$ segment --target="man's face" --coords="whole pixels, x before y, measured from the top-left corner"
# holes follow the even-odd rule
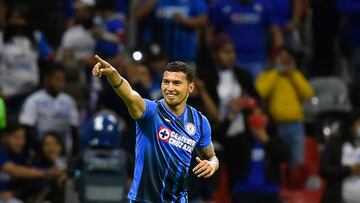
[[[173,72],[165,71],[163,75],[161,86],[162,93],[165,101],[168,105],[168,106],[172,107],[177,106],[186,102],[189,95],[193,90],[195,86],[193,82],[189,82],[186,78],[186,74],[182,72]]]
[[[65,77],[65,73],[61,71],[56,71],[50,76],[49,77],[49,83],[51,91],[55,92],[53,93],[58,93],[63,91],[65,86],[66,81]]]
[[[216,58],[218,62],[222,67],[223,68],[230,69],[235,67],[236,61],[236,56],[235,49],[234,45],[230,43],[227,43],[221,47],[216,53]]]
[[[19,129],[15,131],[8,135],[6,135],[6,143],[8,147],[12,152],[16,154],[20,154],[23,150],[25,143],[26,140],[25,131],[24,129]]]

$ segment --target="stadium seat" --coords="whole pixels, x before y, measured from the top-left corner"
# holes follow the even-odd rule
[[[121,150],[86,150],[84,154],[84,162],[83,167],[79,170],[79,174],[76,174],[77,188],[81,202],[84,203],[121,203],[126,202],[127,198],[126,199],[128,189],[127,186],[127,173],[125,164],[126,156],[125,152]]]
[[[350,111],[352,108],[350,101],[349,92],[346,83],[340,79],[336,77],[318,77],[310,79],[310,82],[315,92],[313,97],[308,101],[304,102],[303,109],[304,107],[305,118],[306,122],[310,122],[315,120],[316,116],[320,113],[328,111]]]

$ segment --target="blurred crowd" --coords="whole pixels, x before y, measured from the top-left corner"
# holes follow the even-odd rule
[[[163,68],[168,62],[178,60],[186,62],[197,70],[196,89],[190,96],[188,103],[202,112],[211,121],[213,141],[220,161],[220,170],[214,178],[203,180],[189,175],[189,201],[195,203],[277,203],[301,199],[305,202],[353,203],[360,202],[360,120],[360,97],[356,94],[360,88],[360,0],[109,0],[0,0],[0,124],[1,134],[0,157],[0,203],[40,203],[48,202],[57,203],[66,202],[65,193],[69,181],[76,181],[80,172],[85,173],[84,159],[91,157],[87,152],[92,149],[121,150],[127,155],[122,156],[126,163],[121,170],[126,171],[124,187],[131,181],[135,146],[135,124],[128,114],[126,107],[105,79],[92,77],[91,70],[95,62],[95,53],[110,62],[142,97],[154,100],[161,99],[161,83]],[[79,200],[85,202],[83,194]]]

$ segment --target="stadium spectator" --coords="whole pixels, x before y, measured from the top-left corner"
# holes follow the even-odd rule
[[[22,182],[28,180],[38,181],[42,178],[58,176],[63,171],[58,168],[52,167],[45,170],[27,166],[26,163],[28,156],[24,150],[26,139],[25,133],[25,129],[18,125],[14,123],[9,123],[9,125],[3,130],[0,151],[0,166],[1,170],[0,191],[0,201],[11,202],[23,202],[18,199],[25,199],[33,191],[32,184],[23,184],[28,182]]]
[[[268,111],[271,117],[276,123],[278,130],[278,135],[284,142],[289,147],[291,156],[290,163],[294,167],[304,162],[304,148],[305,132],[303,120],[304,120],[304,115],[302,107],[302,102],[312,97],[314,93],[312,87],[302,74],[297,68],[296,60],[290,50],[286,48],[273,49],[272,56],[272,68],[261,73],[256,80],[256,88],[261,98],[267,102]]]
[[[124,47],[126,30],[125,24],[125,20],[126,20],[125,16],[120,14],[116,12],[115,4],[116,5],[115,0],[102,0],[96,2],[96,9],[99,15],[95,16],[95,26],[93,30],[93,33],[96,39],[96,53],[101,55],[105,58],[113,62],[117,62],[116,64],[120,64],[115,60],[122,51],[123,51]]]
[[[215,101],[219,109],[219,120],[223,120],[227,115],[232,101],[235,100],[241,100],[241,97],[248,97],[246,96],[256,97],[257,95],[253,82],[252,78],[249,72],[245,70],[240,68],[236,65],[236,61],[237,57],[235,46],[232,40],[228,35],[224,33],[220,33],[214,38],[213,43],[211,48],[212,56],[214,63],[214,67],[209,67],[209,71],[208,71],[201,76],[207,85],[206,87],[214,101]]]
[[[360,145],[359,147],[360,139],[360,116],[358,112],[351,112],[342,122],[340,136],[332,136],[325,145],[325,147],[322,153],[320,166],[321,172],[327,183],[326,189],[323,198],[323,203],[338,203],[342,202],[347,203],[351,203],[360,202],[359,186],[360,184]]]
[[[8,9],[6,24],[3,32],[0,32],[0,58],[2,59],[0,62],[0,87],[7,106],[8,114],[12,119],[16,117],[24,99],[39,86],[39,68],[38,59],[44,60],[48,60],[52,57],[52,52],[46,41],[44,36],[40,31],[35,31],[30,20],[31,18],[31,13],[28,6],[24,4],[16,4]]]
[[[89,95],[89,88],[92,87],[88,85],[91,81],[89,71],[87,71],[94,62],[93,57],[96,42],[94,37],[92,34],[92,30],[94,27],[95,1],[93,0],[77,0],[74,4],[75,16],[74,20],[75,22],[74,26],[68,28],[63,35],[57,56],[57,60],[63,64],[65,70],[67,83],[66,82],[65,92],[69,93],[76,100],[79,105],[79,109],[83,109],[87,104]]]
[[[164,50],[170,60],[179,60],[189,62],[195,62],[198,43],[196,34],[197,34],[198,29],[206,25],[207,19],[207,6],[204,0],[191,1],[191,0],[147,0],[139,2],[136,8],[136,14],[139,20],[139,28],[142,28],[139,35],[140,41],[139,39],[140,44],[147,45],[153,43],[158,43]]]
[[[257,203],[261,202],[274,203],[280,203],[280,164],[287,161],[288,157],[287,148],[281,140],[276,134],[273,128],[269,123],[267,115],[259,108],[249,111],[246,118],[249,128],[241,136],[237,136],[230,144],[236,149],[231,154],[227,154],[232,161],[228,162],[230,189],[232,193],[232,198],[234,203],[240,202],[249,203]]]
[[[63,91],[65,84],[65,77],[64,70],[60,64],[52,64],[45,76],[44,81],[44,87],[30,95],[26,100],[23,106],[19,118],[19,122],[27,127],[31,140],[35,146],[30,147],[37,147],[36,143],[40,143],[43,138],[45,132],[53,131],[59,134],[65,144],[65,151],[67,156],[79,149],[78,148],[78,135],[79,115],[76,104],[72,97],[65,93]]]
[[[281,29],[283,33],[284,39],[284,45],[293,49],[297,48],[296,45],[296,39],[297,41],[295,34],[298,30],[297,30],[300,24],[302,15],[302,0],[270,0],[272,8],[273,8],[273,12],[276,23]]]
[[[237,59],[236,63],[238,67],[246,70],[251,73],[253,80],[263,70],[265,69],[267,61],[267,38],[269,34],[272,34],[272,47],[278,47],[283,45],[283,39],[281,31],[277,25],[269,3],[270,2],[259,0],[231,0],[229,1],[219,1],[215,2],[210,11],[210,16],[211,26],[209,30],[210,36],[214,33],[223,32],[229,35],[233,41],[236,49]]]
[[[46,132],[42,140],[41,139],[40,149],[37,155],[37,159],[35,160],[34,167],[44,170],[48,170],[52,168],[56,168],[60,171],[57,177],[40,182],[34,183],[33,187],[38,187],[38,192],[27,199],[30,201],[43,201],[41,202],[48,201],[52,203],[64,203],[65,192],[64,188],[67,177],[66,171],[67,167],[66,160],[64,156],[65,151],[65,147],[60,136],[55,133],[51,132]]]

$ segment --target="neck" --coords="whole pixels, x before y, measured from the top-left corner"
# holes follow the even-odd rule
[[[45,89],[48,94],[53,97],[56,98],[59,93],[59,92],[54,91],[48,88],[46,89]]]
[[[180,116],[184,111],[185,107],[185,103],[173,106],[168,105],[165,101],[165,104],[169,109],[171,112],[178,116]]]

